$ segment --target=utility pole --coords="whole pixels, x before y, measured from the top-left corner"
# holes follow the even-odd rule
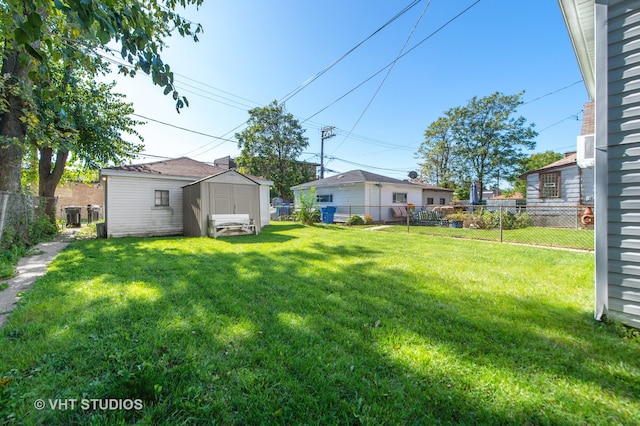
[[[335,132],[334,134],[333,131],[335,128],[334,126],[327,126],[321,129],[321,162],[320,175],[320,179],[324,179],[324,143],[325,139],[328,139],[335,136]]]

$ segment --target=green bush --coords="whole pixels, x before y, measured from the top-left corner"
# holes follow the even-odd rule
[[[509,211],[502,211],[502,229],[507,230],[520,229],[532,226],[533,222],[530,216],[526,212],[522,213],[517,213],[515,214]],[[489,211],[483,211],[476,215],[476,220],[477,228],[484,229],[500,229],[500,211],[491,212]]]
[[[364,219],[361,217],[357,215],[353,215],[346,221],[346,225],[350,225],[348,226],[355,225],[364,225],[365,223]]]
[[[299,202],[299,209],[295,213],[296,218],[306,225],[311,225],[316,222],[320,222],[321,214],[317,207],[317,198],[315,192],[315,187],[311,187],[307,193],[300,191]]]
[[[29,227],[29,240],[36,243],[42,241],[46,240],[57,234],[58,230],[57,224],[52,222],[48,216],[44,216],[35,220]]]

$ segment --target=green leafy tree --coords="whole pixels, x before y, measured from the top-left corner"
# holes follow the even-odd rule
[[[468,193],[469,183],[476,180],[480,182],[482,189],[488,180],[494,179],[498,182],[502,179],[508,179],[513,176],[521,159],[525,157],[523,149],[532,149],[536,146],[534,139],[537,135],[532,124],[527,125],[525,117],[515,115],[517,107],[522,104],[521,93],[514,95],[504,95],[497,92],[483,98],[473,97],[467,105],[450,109],[427,129],[425,140],[419,149],[417,155],[425,160],[423,164],[433,163],[432,158],[442,158],[442,141],[446,138],[448,171],[455,184],[458,193]]]
[[[466,106],[454,109],[454,121],[452,131],[456,144],[456,154],[459,160],[472,174],[472,178],[479,181],[482,189],[488,179],[493,178],[499,180],[502,176],[506,177],[510,175],[524,155],[523,150],[536,148],[534,138],[538,135],[533,129],[533,125],[526,125],[526,119],[522,116],[514,117],[517,107],[522,104],[521,97],[523,93],[512,95],[504,95],[497,92],[489,96],[482,98],[473,97]]]
[[[84,70],[90,77],[107,69],[100,53],[115,45],[120,55],[130,65],[119,69],[123,74],[134,75],[140,70],[151,76],[152,80],[174,99],[178,110],[187,104],[187,100],[179,95],[173,83],[173,74],[168,64],[164,64],[161,58],[165,38],[175,30],[183,36],[190,36],[196,41],[201,27],[184,19],[174,11],[177,6],[200,5],[203,0],[169,0],[148,2],[141,0],[6,0],[0,3],[0,37],[2,44],[0,91],[0,190],[15,192],[21,189],[21,164],[28,145],[28,133],[35,121],[41,119],[33,109],[40,100],[58,114],[66,110],[61,106],[69,91],[77,82],[75,75],[78,70]],[[60,67],[64,69],[62,85],[58,79]]]
[[[526,172],[539,169],[563,158],[563,155],[559,153],[551,151],[547,151],[545,152],[532,154],[520,160],[517,167],[515,176],[510,180],[513,186],[513,191],[509,191],[512,193],[518,192],[526,197],[527,187],[526,180],[520,179],[519,176]]]
[[[35,110],[38,117],[48,118],[39,121],[28,135],[28,140],[38,153],[38,195],[48,199],[45,212],[55,222],[55,211],[54,196],[56,188],[62,178],[69,160],[74,166],[76,173],[83,171],[96,171],[105,166],[120,163],[135,156],[142,148],[141,144],[130,142],[123,139],[123,134],[129,134],[143,141],[134,128],[142,122],[130,118],[133,111],[132,105],[124,101],[125,95],[112,92],[114,84],[97,83],[90,80],[85,80],[74,85],[61,105],[64,114],[51,114],[46,105],[39,102]]]
[[[449,187],[453,184],[452,173],[454,168],[453,141],[451,132],[452,122],[445,118],[440,118],[432,123],[425,132],[425,139],[416,153],[416,158],[423,160],[420,164],[420,176],[422,180],[431,184],[444,187]]]
[[[286,199],[292,199],[292,186],[312,180],[308,168],[303,167],[298,163],[297,159],[309,144],[299,123],[283,106],[274,101],[267,106],[255,108],[249,111],[250,117],[244,130],[236,135],[241,153],[236,162],[242,172],[262,177],[273,181],[272,196],[276,196]]]

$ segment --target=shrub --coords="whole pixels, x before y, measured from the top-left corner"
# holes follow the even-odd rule
[[[353,215],[346,221],[346,225],[350,225],[348,226],[355,225],[362,225],[366,222],[361,217],[357,215]]]
[[[502,229],[507,230],[526,228],[527,227],[532,226],[533,222],[530,216],[526,213],[513,213],[509,211],[502,211]],[[478,227],[484,229],[500,229],[500,211],[490,212],[488,211],[484,211],[481,216]]]
[[[373,217],[370,215],[366,215],[365,214],[364,219],[365,224],[372,224],[373,222]]]
[[[29,240],[36,242],[44,241],[54,236],[58,232],[58,228],[56,223],[52,222],[48,216],[44,216],[35,220],[29,227]]]
[[[516,215],[516,224],[518,229],[525,228],[531,226],[533,226],[533,219],[525,212]]]
[[[307,193],[300,191],[300,197],[299,202],[300,204],[299,208],[295,213],[296,218],[306,225],[311,225],[315,222],[319,222],[321,217],[320,212],[317,207],[317,198],[315,192],[315,187],[311,187]]]

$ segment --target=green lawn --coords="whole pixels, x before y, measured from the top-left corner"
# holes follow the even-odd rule
[[[372,424],[640,424],[640,343],[620,326],[597,323],[592,318],[593,254],[402,233],[389,233],[333,226],[304,227],[291,223],[274,223],[258,236],[231,237],[219,240],[178,238],[89,240],[76,242],[58,256],[49,273],[29,291],[0,333],[0,423],[51,424]],[[81,401],[120,399],[136,399],[140,409],[122,410],[82,409]],[[51,409],[51,402],[78,399],[76,409]],[[40,398],[47,405],[40,411],[34,407]]]
[[[560,228],[532,227],[502,231],[502,242],[536,245],[584,250],[594,250],[594,235],[593,230]],[[473,229],[427,226],[410,226],[409,232],[429,235],[493,241],[500,241],[501,235],[499,229]],[[407,232],[407,225],[397,225],[383,230],[387,232]]]

